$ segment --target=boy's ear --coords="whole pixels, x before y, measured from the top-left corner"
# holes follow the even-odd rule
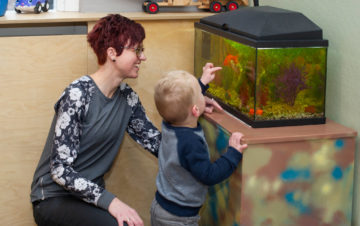
[[[192,108],[192,115],[195,117],[200,117],[201,113],[200,115],[200,111],[197,105],[194,105]]]

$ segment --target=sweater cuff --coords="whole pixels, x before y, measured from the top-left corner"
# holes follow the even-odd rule
[[[202,92],[203,95],[209,87],[208,83],[207,85],[204,85],[201,81],[199,77],[198,81],[200,85]]]
[[[230,146],[229,146],[227,151],[226,154],[229,158],[228,158],[233,164],[238,165],[241,160],[243,155],[238,151],[234,148]]]
[[[115,195],[111,193],[106,190],[104,190],[97,203],[97,206],[105,210],[108,210],[108,208],[113,199],[116,197]]]

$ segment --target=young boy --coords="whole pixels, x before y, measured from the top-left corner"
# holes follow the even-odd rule
[[[203,74],[199,82],[193,75],[183,71],[174,71],[169,73],[156,84],[154,97],[156,106],[163,119],[162,130],[162,139],[159,151],[158,162],[159,160],[159,170],[156,181],[157,191],[151,207],[151,226],[187,225],[197,226],[200,218],[198,214],[201,207],[205,200],[208,186],[216,184],[222,181],[230,176],[236,168],[242,158],[242,152],[248,145],[241,142],[243,135],[240,133],[234,133],[230,136],[228,151],[213,163],[210,162],[208,148],[202,128],[198,122],[198,119],[204,111],[205,107],[205,102],[203,94],[208,86],[207,85],[215,76],[215,71],[220,69],[213,68],[213,65],[208,63],[203,69]]]

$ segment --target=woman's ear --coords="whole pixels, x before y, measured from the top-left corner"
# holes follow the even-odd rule
[[[192,115],[195,117],[200,117],[201,113],[200,115],[200,111],[197,105],[194,105],[192,108]]]
[[[115,62],[117,54],[116,50],[112,47],[109,47],[107,50],[107,54],[108,58],[109,58],[114,62]]]

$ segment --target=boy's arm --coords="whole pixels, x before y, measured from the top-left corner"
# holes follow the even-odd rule
[[[203,73],[201,77],[200,79],[199,77],[199,82],[202,92],[202,94],[205,94],[206,90],[210,87],[209,86],[208,84],[215,78],[215,72],[222,69],[222,67],[213,67],[215,66],[211,63],[206,63],[204,67],[203,68]],[[222,107],[213,99],[211,99],[207,97],[205,97],[206,105],[205,112],[208,113],[212,113],[214,109],[216,109],[220,111],[223,111]]]
[[[207,85],[206,85],[202,83],[200,78],[199,77],[198,81],[200,85],[203,96],[204,95],[206,91],[209,87],[208,83]]]
[[[215,72],[222,69],[222,67],[213,67],[215,66],[211,63],[206,63],[204,67],[203,68],[203,73],[200,79],[201,82],[205,85],[206,85],[212,81],[215,77]]]
[[[219,159],[212,163],[209,158],[208,151],[206,145],[199,140],[198,141],[189,143],[182,147],[179,154],[181,165],[185,168],[197,179],[201,182],[207,185],[213,185],[218,183],[224,180],[230,176],[236,168],[242,158],[242,154],[232,147],[228,147],[227,152],[222,155]]]

